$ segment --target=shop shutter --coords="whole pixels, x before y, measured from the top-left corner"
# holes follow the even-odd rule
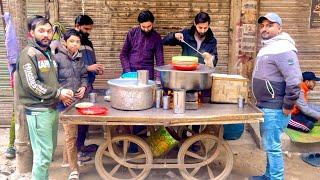
[[[280,1],[268,0],[260,0],[260,15],[264,15],[268,12],[274,12],[278,13],[281,17],[283,21],[283,31],[289,33],[295,41],[298,51],[299,62],[301,67],[302,71],[311,71],[315,72],[320,77],[320,65],[319,61],[320,47],[320,29],[310,29],[310,18],[311,0],[284,0]],[[316,85],[315,91],[312,91],[310,98],[312,102],[319,102],[320,96],[320,86]]]

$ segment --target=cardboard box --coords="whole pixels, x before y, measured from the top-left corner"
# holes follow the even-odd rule
[[[212,82],[211,100],[212,102],[227,103],[238,103],[238,100],[240,96],[244,97],[246,102],[247,102],[248,96],[248,79],[243,77],[244,76],[236,75],[221,74],[217,74],[213,73],[212,76],[213,84]]]

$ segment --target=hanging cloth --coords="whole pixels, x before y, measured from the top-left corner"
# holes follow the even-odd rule
[[[6,24],[5,33],[5,45],[7,53],[6,52],[7,56],[8,68],[10,76],[10,83],[13,87],[13,72],[15,71],[15,67],[17,60],[19,56],[20,51],[19,44],[16,33],[15,29],[14,24],[9,13],[5,11],[4,15],[4,19]]]

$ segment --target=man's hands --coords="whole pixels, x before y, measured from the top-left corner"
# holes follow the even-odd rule
[[[62,101],[65,106],[68,106],[72,104],[73,100],[73,98],[74,94],[72,90],[68,89],[62,89],[60,93],[59,99]]]
[[[174,35],[177,40],[182,41],[184,40],[184,37],[182,33],[175,33]]]
[[[206,52],[205,52],[203,53],[202,54],[204,59],[205,65],[210,67],[213,68],[214,67],[213,64],[213,57],[210,53]]]
[[[283,108],[283,112],[286,116],[290,115],[292,110],[291,109],[287,109]]]
[[[87,68],[87,71],[94,72],[98,74],[99,75],[103,74],[104,68],[105,67],[101,64],[91,64],[93,65],[89,65]]]
[[[86,90],[86,87],[82,87],[78,89],[75,95],[75,97],[80,99],[83,98],[84,95]]]

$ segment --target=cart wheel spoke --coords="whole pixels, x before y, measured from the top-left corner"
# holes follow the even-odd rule
[[[130,168],[128,168],[130,174],[133,178],[137,177],[137,174]]]
[[[201,166],[199,166],[195,168],[190,174],[193,176],[195,176],[199,170],[200,170]]]
[[[210,167],[209,166],[208,164],[207,166],[208,174],[210,178],[210,179],[214,179],[214,175]]]
[[[109,150],[108,152],[107,150],[103,152],[103,155],[109,157],[111,157],[110,152],[109,154]]]
[[[123,145],[123,158],[126,159],[127,152],[128,150],[128,146],[129,142],[126,140],[124,140]]]
[[[210,141],[209,143],[206,139],[203,143],[205,149],[205,153],[207,156],[209,152],[212,148],[212,144],[211,146],[212,142],[210,145]]]
[[[112,176],[115,172],[116,173],[121,166],[121,164],[116,165],[114,168],[113,168],[109,174]]]
[[[187,155],[196,159],[205,160],[205,158],[200,156],[197,154],[193,152],[187,151],[186,154]]]
[[[96,168],[98,172],[102,179],[115,180],[125,179],[128,180],[134,180],[138,179],[140,180],[145,179],[148,175],[152,167],[151,165],[153,161],[152,153],[147,143],[142,139],[134,135],[121,135],[111,138],[112,146],[114,153],[109,152],[109,142],[106,142],[100,145],[96,153],[95,158],[95,162]],[[138,146],[139,150],[139,154],[131,153],[129,151],[130,144],[134,144]]]
[[[188,138],[186,141],[184,141],[178,153],[178,160],[179,170],[181,174],[184,178],[189,180],[204,179],[208,179],[212,180],[217,179],[226,179],[230,173],[232,169],[233,161],[233,155],[231,150],[227,143],[215,136],[211,134],[201,133]],[[200,143],[201,148],[195,153],[191,152],[190,148],[195,144]],[[214,163],[218,163],[216,168],[210,165],[216,164]],[[202,166],[204,171],[200,171]]]
[[[129,161],[141,159],[145,159],[146,158],[146,154],[140,154],[135,157],[127,159],[127,161]]]

